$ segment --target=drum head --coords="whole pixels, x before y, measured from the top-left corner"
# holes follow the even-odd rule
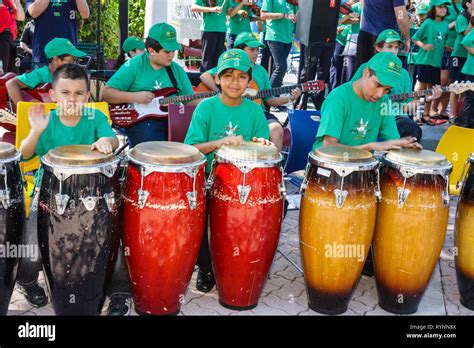
[[[280,159],[280,154],[277,148],[273,145],[265,145],[260,143],[254,142],[245,142],[241,145],[224,145],[217,151],[217,155],[225,158],[230,160],[243,161],[274,161]]]
[[[4,142],[0,142],[0,160],[2,160],[14,157],[17,153],[15,146],[12,144]]]
[[[432,151],[426,150],[419,150],[407,148],[403,148],[398,150],[392,150],[387,153],[386,158],[388,161],[395,162],[399,164],[408,165],[413,165],[419,167],[444,167],[451,166],[444,155]]]
[[[45,157],[46,161],[52,164],[70,166],[86,166],[105,163],[113,161],[115,157],[114,154],[103,154],[96,150],[90,150],[91,145],[70,145],[58,147],[49,151]]]
[[[129,156],[132,160],[136,160],[147,164],[156,165],[170,165],[189,164],[197,162],[203,159],[203,156],[197,148],[193,146],[181,143],[164,141],[153,141],[139,144],[129,151]]]
[[[359,149],[352,147],[341,145],[335,146],[322,147],[315,149],[314,154],[320,159],[326,160],[334,162],[339,162],[343,163],[347,162],[360,163],[369,162],[373,162],[374,158],[372,154],[368,151]]]

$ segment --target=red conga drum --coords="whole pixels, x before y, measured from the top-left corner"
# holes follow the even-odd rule
[[[210,252],[219,295],[219,302],[225,307],[237,310],[246,310],[256,307],[267,278],[277,248],[281,227],[285,192],[281,169],[282,157],[275,147],[247,141],[241,146],[223,146],[217,151],[209,180],[210,186]]]
[[[460,301],[462,305],[474,311],[474,153],[471,153],[468,160],[469,164],[469,169],[465,178],[461,178],[463,184],[457,208],[455,224],[455,264],[458,287],[460,295]]]
[[[402,149],[389,151],[382,159],[384,164],[381,173],[381,183],[382,199],[378,206],[373,245],[374,270],[380,306],[387,311],[397,314],[410,314],[416,312],[420,303],[439,257],[444,241],[448,222],[449,204],[449,175],[453,167],[442,154],[424,150]]]
[[[123,244],[136,312],[142,315],[167,315],[178,314],[196,262],[203,235],[206,215],[205,158],[195,147],[179,143],[158,141],[142,143],[130,150],[128,154],[129,168],[124,190],[124,215]]]

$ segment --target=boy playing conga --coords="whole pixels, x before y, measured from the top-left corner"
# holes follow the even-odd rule
[[[202,101],[195,110],[184,142],[194,146],[207,156],[207,164],[206,171],[209,175],[214,152],[223,145],[240,145],[245,141],[253,141],[265,144],[272,144],[269,140],[269,126],[262,109],[259,105],[242,97],[252,77],[252,64],[246,52],[239,49],[230,49],[219,56],[215,81],[221,92],[216,96]],[[197,263],[199,267],[196,289],[203,292],[209,292],[213,287],[215,282],[212,270],[206,227]]]
[[[52,89],[50,93],[51,98],[58,103],[58,108],[48,113],[44,112],[44,105],[39,103],[31,107],[28,114],[29,121],[31,128],[30,132],[21,144],[20,151],[24,159],[28,159],[36,155],[40,157],[48,153],[50,149],[66,145],[91,145],[91,150],[96,150],[102,153],[111,153],[118,147],[119,143],[104,114],[97,110],[84,107],[90,95],[88,79],[84,70],[79,66],[72,64],[66,64],[56,69],[52,77]],[[38,273],[41,268],[41,259],[33,260],[24,257],[21,263],[17,281],[20,286],[20,290],[32,305],[38,307],[46,305],[47,297],[44,291],[38,284]],[[25,235],[25,240],[30,244],[37,245],[36,223],[35,216],[38,195],[34,194],[28,226]],[[35,183],[39,183],[42,172],[41,168],[36,174]]]

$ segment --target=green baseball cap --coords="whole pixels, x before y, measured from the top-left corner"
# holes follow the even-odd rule
[[[402,68],[402,63],[400,59],[392,53],[388,52],[380,52],[375,55],[368,61],[367,66],[370,69],[374,71],[381,85],[392,87],[396,87],[399,86],[401,78]]]
[[[419,3],[416,8],[416,14],[420,14],[423,15],[427,14],[430,9],[430,5],[429,7],[428,4],[421,2],[423,3]]]
[[[431,0],[430,3],[430,7],[435,6],[440,6],[444,4],[449,5],[447,4],[451,4],[451,1],[443,0]]]
[[[397,42],[397,41],[401,42],[403,41],[397,31],[390,29],[388,29],[383,31],[379,34],[375,43],[376,44],[380,42],[384,42],[388,43]]]
[[[144,50],[145,49],[145,45],[144,42],[137,37],[133,36],[129,36],[123,43],[122,48],[125,53],[127,53],[131,51],[136,49],[140,49]]]
[[[227,69],[236,69],[244,72],[248,72],[252,65],[250,59],[245,51],[238,49],[230,49],[220,55],[218,62],[217,69],[217,74],[219,74],[223,71]]]
[[[161,46],[167,51],[175,51],[181,49],[181,45],[178,43],[176,38],[177,36],[175,28],[169,24],[165,23],[157,23],[151,27],[148,34],[151,39],[158,41]]]
[[[86,56],[87,54],[77,49],[72,43],[72,42],[65,38],[55,38],[48,42],[45,47],[44,50],[47,59],[50,59],[56,56],[60,56],[66,54],[76,57],[80,58]]]
[[[266,46],[258,40],[258,38],[251,32],[241,32],[236,38],[233,46],[237,46],[243,44],[252,48],[257,48],[257,47],[261,48],[265,48]]]

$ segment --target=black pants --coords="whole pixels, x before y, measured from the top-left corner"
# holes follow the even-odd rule
[[[118,254],[116,259],[112,277],[108,284],[106,292],[108,297],[110,297],[115,294],[124,294],[131,295],[131,289],[129,281],[128,274],[126,267],[126,262],[124,254],[124,250],[121,242],[118,250]]]
[[[335,48],[331,62],[330,73],[330,82],[329,86],[331,91],[337,87],[341,85],[342,79],[342,73],[344,61],[344,57],[342,55],[345,46],[342,46],[340,43],[336,42]]]
[[[300,62],[298,74],[298,83],[304,82],[307,76],[307,81],[313,80],[317,77],[318,80],[323,80],[326,84],[330,84],[330,73],[331,61],[335,48],[334,46],[329,46],[321,44],[316,44],[310,47],[310,59],[308,71],[306,71],[305,63],[306,45],[301,44]],[[319,109],[326,92],[325,91],[321,91],[312,96],[316,109]],[[302,104],[306,104],[305,99]]]
[[[219,56],[225,51],[225,45],[226,32],[202,32],[202,61],[200,69],[201,72],[205,72],[217,66]]]
[[[17,281],[19,285],[29,285],[37,282],[40,269],[41,271],[42,265],[41,254],[39,249],[37,227],[38,202],[39,196],[39,192],[36,192],[32,200],[29,216],[24,226],[23,237],[23,245],[33,246],[37,251],[38,255],[37,260],[25,257],[20,259],[19,272],[18,270]]]
[[[14,45],[14,41],[11,33],[7,30],[0,33],[0,59],[2,63],[4,73],[9,72],[18,73],[18,69],[15,65],[16,49]]]
[[[396,118],[396,122],[400,137],[412,136],[417,138],[417,142],[420,142],[422,137],[422,130],[420,126],[415,122],[408,117],[402,116],[397,116]]]
[[[472,91],[467,91],[465,95],[464,103],[463,108],[461,112],[459,117],[455,118],[455,125],[462,127],[474,129],[474,92]]]
[[[373,56],[375,54],[374,49],[374,45],[378,37],[367,32],[361,30],[358,35],[357,52],[357,68],[364,63],[368,62]]]

